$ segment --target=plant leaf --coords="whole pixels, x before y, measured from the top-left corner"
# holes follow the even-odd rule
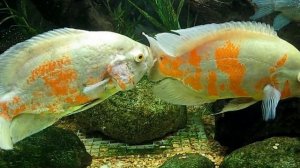
[[[159,22],[159,21],[154,18],[155,17],[150,16],[147,12],[140,8],[130,0],[128,0],[141,14],[155,26],[160,29],[162,30],[166,30],[166,28],[160,23]],[[164,0],[160,0],[162,1]]]

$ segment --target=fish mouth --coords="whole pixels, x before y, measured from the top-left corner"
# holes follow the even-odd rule
[[[134,87],[135,83],[134,79],[134,75],[131,72],[127,64],[118,64],[116,65],[110,65],[107,67],[107,71],[112,81],[113,79],[114,83],[116,83],[120,90],[125,91],[123,90],[128,90]]]

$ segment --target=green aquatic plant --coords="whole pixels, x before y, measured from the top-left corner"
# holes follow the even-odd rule
[[[112,7],[111,4],[112,3],[111,0],[106,0],[105,5],[106,8],[110,17],[112,18],[115,31],[121,34],[125,35],[134,39],[136,38],[135,29],[136,26],[138,22],[139,18],[135,19],[136,18],[133,19],[130,15],[130,13],[132,10],[130,5],[121,1],[118,3],[116,7]]]
[[[131,0],[127,0],[147,19],[147,20],[157,28],[162,31],[166,31],[174,29],[179,29],[181,28],[180,21],[179,17],[184,4],[185,0],[179,0],[177,4],[177,8],[175,10],[175,1],[173,0],[151,0],[147,1],[151,6],[155,12],[156,16],[145,10],[144,10]]]
[[[4,7],[0,8],[0,13],[7,15],[7,16],[3,18],[0,22],[0,26],[2,25],[9,20],[13,19],[15,24],[10,26],[13,27],[20,27],[28,34],[33,35],[38,34],[38,30],[29,24],[28,20],[28,16],[27,11],[26,4],[25,0],[20,0],[19,3],[19,9],[14,9],[10,7],[6,0],[2,0],[3,2]]]

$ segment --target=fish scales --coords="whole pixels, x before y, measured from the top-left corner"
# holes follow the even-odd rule
[[[3,149],[12,149],[13,144],[51,125],[62,117],[82,111],[91,107],[99,103],[117,92],[132,89],[153,64],[153,59],[148,47],[120,34],[102,31],[88,31],[66,28],[52,31],[36,36],[24,42],[17,44],[9,49],[0,56],[0,74],[2,78],[0,80],[0,147]]]
[[[273,102],[290,97],[295,97],[300,96],[299,83],[299,77],[300,55],[298,50],[293,46],[287,42],[279,38],[273,30],[268,25],[252,22],[231,22],[220,24],[211,24],[185,29],[174,31],[180,35],[168,33],[160,34],[156,35],[156,39],[146,36],[150,42],[151,48],[158,59],[149,76],[150,79],[159,83],[154,88],[154,92],[163,99],[172,103],[189,105],[196,104],[201,104],[215,101],[219,99],[232,98],[241,100],[244,98],[253,102],[263,100],[269,106],[276,106]],[[188,94],[178,92],[177,97],[171,98],[176,93],[172,93],[176,88],[185,87]],[[172,47],[167,47],[162,38],[169,39],[176,39]],[[252,105],[248,100],[247,106]],[[188,102],[187,96],[192,101]],[[239,101],[245,104],[246,101]],[[272,97],[266,97],[267,94]],[[241,105],[237,108],[241,109]],[[193,96],[188,96],[192,93]]]

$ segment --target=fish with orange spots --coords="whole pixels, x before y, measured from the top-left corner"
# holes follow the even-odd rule
[[[163,100],[176,104],[185,105],[196,105],[213,102],[220,99],[232,99],[228,105],[223,108],[221,112],[232,111],[245,108],[259,101],[262,101],[263,120],[270,120],[274,118],[276,113],[276,107],[280,99],[300,96],[300,53],[294,46],[278,37],[275,31],[268,25],[262,23],[250,22],[229,22],[220,24],[208,24],[180,30],[176,30],[171,33],[163,33],[157,34],[154,38],[146,35],[150,43],[150,47],[156,60],[154,65],[149,74],[149,79],[157,82],[153,89],[154,93]]]
[[[132,89],[153,64],[152,55],[148,47],[120,34],[102,31],[88,31],[66,28],[47,32],[15,45],[0,55],[0,148],[5,149],[12,149],[15,143],[51,125],[61,118],[65,116],[85,110],[101,102],[117,92]]]

